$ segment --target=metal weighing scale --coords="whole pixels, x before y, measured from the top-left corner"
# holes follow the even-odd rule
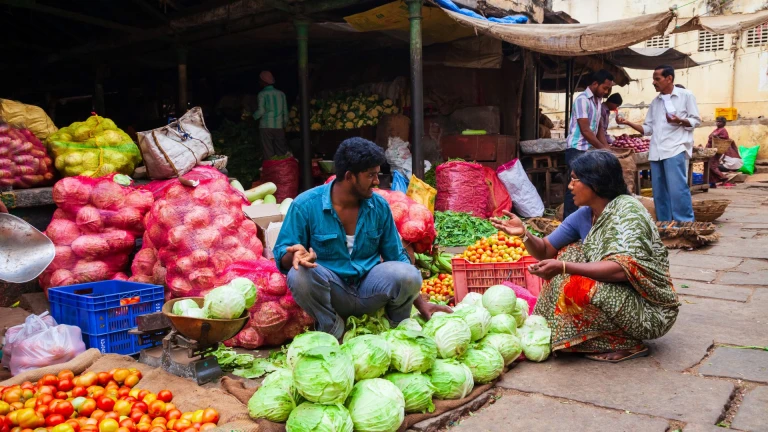
[[[240,318],[231,320],[194,318],[176,315],[171,312],[175,303],[185,298],[169,300],[164,305],[162,311],[137,317],[137,328],[130,330],[129,333],[140,337],[143,345],[150,342],[160,345],[140,351],[139,361],[152,367],[158,367],[177,376],[191,379],[201,385],[215,380],[224,375],[216,359],[209,354],[217,349],[220,342],[231,338],[244,328],[250,318],[247,310]],[[204,301],[203,297],[192,298],[202,308]]]

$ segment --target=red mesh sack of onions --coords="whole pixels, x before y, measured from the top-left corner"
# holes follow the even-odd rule
[[[152,206],[153,198],[150,192],[123,185],[130,185],[130,178],[122,175],[113,175],[96,179],[82,176],[65,178],[54,184],[53,199],[58,208],[45,232],[55,245],[56,253],[54,260],[39,278],[39,283],[46,292],[49,287],[124,278],[129,264],[129,256],[134,249],[135,239],[143,234],[144,230],[142,219]]]
[[[45,146],[27,129],[18,129],[3,123],[0,127],[0,187],[11,187],[19,189],[41,186],[50,184],[54,180],[53,163],[47,154]]]
[[[292,339],[314,323],[313,319],[303,310],[295,302],[288,288],[285,276],[278,271],[274,262],[264,259],[253,261],[239,261],[229,266],[219,279],[217,285],[223,285],[238,277],[243,277],[253,281],[257,288],[257,301],[250,309],[250,319],[248,325],[233,338],[224,342],[228,347],[238,346],[249,349],[255,349],[261,346],[274,346],[281,345]]]
[[[146,232],[143,238],[142,248],[135,257],[132,266],[132,281],[167,285],[167,298],[202,296],[217,286],[216,281],[229,265],[238,260],[257,260],[262,256],[263,248],[257,237],[257,229],[254,222],[246,218],[241,207],[249,203],[242,194],[231,187],[226,176],[211,168],[197,170],[193,176],[185,175],[184,179],[199,178],[197,186],[187,186],[177,179],[163,182],[159,189],[153,185],[147,189],[155,188],[157,199],[145,218]]]
[[[485,177],[483,166],[478,164],[460,161],[450,161],[440,165],[436,169],[437,194],[435,204],[435,211],[449,211],[469,213],[476,217],[487,218],[488,188],[485,182]]]
[[[274,195],[278,203],[288,198],[294,198],[298,195],[300,174],[298,161],[292,157],[276,160],[267,160],[263,162],[260,179],[262,183],[270,182],[274,183],[277,187],[276,193]]]
[[[390,206],[396,226],[401,237],[408,243],[412,244],[414,249],[418,253],[423,253],[430,250],[437,234],[434,225],[434,217],[427,207],[416,202],[401,192],[375,189],[375,192],[382,196],[387,201]]]

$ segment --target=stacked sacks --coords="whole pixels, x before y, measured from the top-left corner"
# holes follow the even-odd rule
[[[423,253],[430,250],[437,234],[434,225],[434,217],[427,207],[414,201],[401,192],[394,192],[378,189],[374,190],[389,203],[393,216],[396,225],[401,237],[407,242],[413,244],[414,250],[418,253]]]
[[[29,129],[18,129],[3,123],[0,127],[0,187],[10,187],[18,189],[35,187],[50,184],[54,178],[52,161],[48,156],[45,147]]]

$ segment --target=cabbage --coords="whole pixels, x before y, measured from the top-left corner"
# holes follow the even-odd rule
[[[295,337],[293,341],[290,345],[287,352],[287,361],[290,368],[294,367],[299,356],[304,352],[316,347],[323,346],[339,346],[338,340],[333,336],[327,333],[315,331],[310,331]]]
[[[461,317],[447,314],[430,319],[424,328],[424,334],[434,339],[438,350],[438,356],[445,359],[460,356],[468,349],[472,336],[471,331],[467,323]]]
[[[186,299],[175,302],[171,312],[176,315],[185,315],[183,313],[189,309],[200,309],[200,306],[194,300],[190,299]]]
[[[529,308],[527,301],[523,299],[518,298],[516,302],[517,303],[516,308],[512,314],[511,314],[515,319],[518,327],[524,326],[523,325],[528,316],[528,312]]]
[[[204,298],[204,309],[207,310],[210,317],[216,319],[233,319],[238,318],[242,315],[246,308],[246,301],[241,291],[228,285],[224,285],[210,291]]]
[[[355,431],[378,432],[394,432],[398,430],[404,419],[405,402],[403,394],[397,386],[389,381],[377,378],[377,379],[364,380],[355,384],[346,405],[352,419]]]
[[[433,385],[435,389],[434,395],[439,399],[462,399],[468,396],[472,391],[474,387],[474,381],[471,370],[465,365],[454,359],[437,359],[429,374]]]
[[[287,379],[290,384],[290,388],[291,394],[294,400],[297,405],[305,401],[303,397],[299,394],[292,382],[293,378],[292,371],[288,369],[280,367],[282,368],[277,368],[272,372],[267,375],[263,380],[261,385],[263,386],[270,385],[275,382],[283,382]]]
[[[493,316],[505,313],[507,314],[511,314],[515,311],[517,297],[515,291],[511,288],[504,285],[495,285],[488,288],[482,296],[482,304],[490,313]]]
[[[194,309],[189,309],[185,310],[181,315],[187,317],[203,319],[207,318],[207,315],[205,310],[200,308]]]
[[[524,323],[521,327],[526,329],[548,329],[549,327],[548,323],[544,317],[537,315],[531,315],[527,317]]]
[[[405,401],[405,413],[420,413],[433,412],[435,408],[432,399],[434,393],[434,389],[429,376],[418,373],[413,373],[405,374],[397,372],[387,374],[384,378],[396,385],[402,391]]]
[[[301,354],[296,362],[293,372],[293,379],[294,385],[299,393],[310,402],[325,404],[343,404],[354,385],[355,371],[351,358],[337,347],[320,346],[311,349]]]
[[[257,297],[257,290],[255,284],[251,280],[244,278],[240,277],[234,279],[227,285],[236,289],[241,292],[245,299],[245,305],[246,309],[250,309],[256,301]]]
[[[286,424],[286,432],[353,432],[353,422],[347,409],[340,405],[321,405],[308,402],[304,402],[291,412]]]
[[[410,318],[415,320],[417,323],[423,327],[426,323],[426,322],[416,307],[414,306],[412,309],[411,313]],[[77,235],[79,235],[79,231],[78,230]]]
[[[475,383],[483,384],[488,383],[499,377],[503,371],[504,365],[504,359],[497,349],[489,345],[476,344],[474,347],[469,349],[459,360],[470,369]]]
[[[482,306],[482,301],[483,295],[475,292],[471,292],[467,294],[457,306],[457,308],[460,306]]]
[[[491,334],[509,334],[513,335],[517,334],[517,324],[516,319],[512,315],[506,314],[500,314],[492,317],[491,322],[488,333]]]
[[[289,416],[296,406],[296,401],[293,395],[294,393],[291,374],[277,373],[269,376],[248,402],[249,415],[255,419],[259,419],[263,418],[275,422],[283,422],[287,420]]]
[[[392,368],[402,373],[417,372],[427,372],[432,366],[437,356],[437,347],[433,340],[422,333],[408,330],[402,330],[394,329],[383,334],[390,346]]]
[[[482,344],[489,345],[497,350],[502,356],[504,360],[504,365],[507,366],[516,360],[522,352],[522,348],[520,339],[517,336],[509,334],[489,334],[479,342]]]
[[[491,318],[491,314],[486,309],[481,306],[465,306],[455,311],[454,315],[458,316],[464,319],[469,326],[471,331],[471,337],[472,341],[476,341],[482,339],[487,333],[490,326]]]
[[[400,323],[397,327],[397,329],[401,329],[415,331],[422,331],[422,325],[416,320],[412,318],[408,318],[400,322]]]
[[[355,382],[366,379],[377,378],[385,373],[389,369],[390,363],[390,349],[388,343],[382,336],[376,335],[363,335],[354,338],[342,345],[341,350],[347,353],[353,361],[355,372]]]
[[[526,359],[536,362],[541,362],[546,360],[550,353],[550,348],[551,330],[548,328],[528,327],[522,332],[521,343]]]

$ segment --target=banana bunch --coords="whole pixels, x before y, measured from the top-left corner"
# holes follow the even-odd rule
[[[432,255],[416,253],[415,256],[416,266],[422,270],[422,275],[428,277],[440,274],[452,274],[452,267],[451,263],[452,255],[447,253],[439,251]]]

